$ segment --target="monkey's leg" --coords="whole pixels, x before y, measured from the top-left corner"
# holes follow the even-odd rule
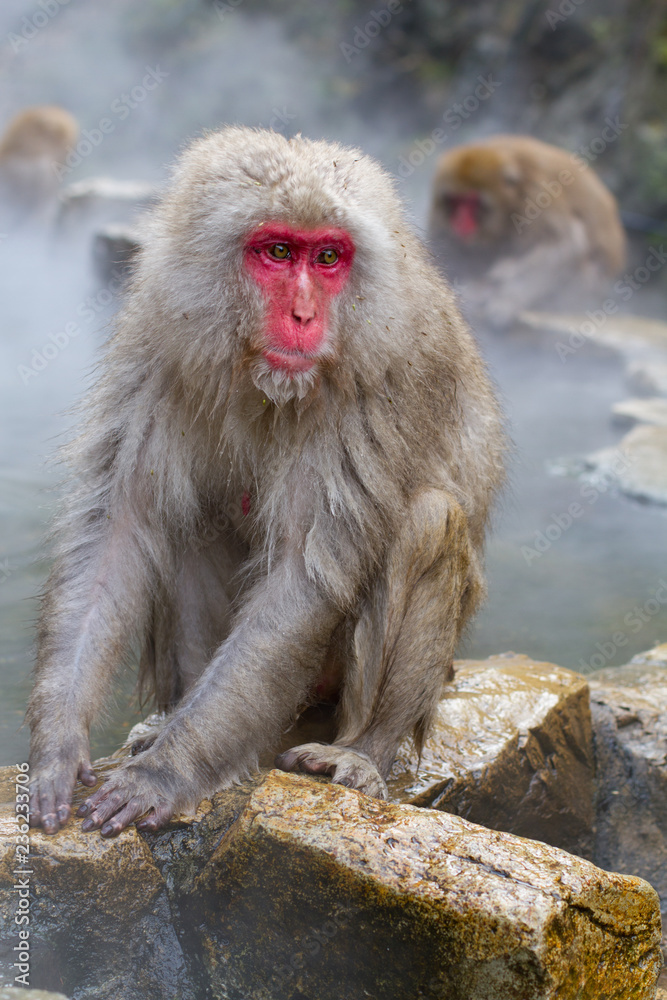
[[[276,764],[283,769],[330,774],[334,781],[379,797],[387,797],[385,782],[402,739],[411,731],[420,749],[446,680],[451,679],[451,665],[461,629],[479,601],[484,589],[477,555],[470,543],[466,516],[458,504],[445,492],[431,489],[415,498],[408,511],[400,534],[391,545],[386,564],[367,601],[355,630],[352,662],[347,673],[341,708],[341,726],[333,745],[305,744],[280,755]]]
[[[200,800],[254,770],[259,753],[275,742],[294,720],[296,712],[317,677],[332,634],[342,615],[332,600],[309,579],[301,556],[294,552],[280,562],[246,596],[234,620],[232,630],[166,723],[152,746],[117,769],[104,784],[78,811],[85,819],[83,830],[101,829],[103,836],[113,836],[143,815],[138,827],[154,831],[175,813],[196,807]]]
[[[159,712],[170,713],[204,671],[219,646],[229,633],[231,626],[233,602],[239,589],[237,571],[248,556],[247,546],[228,534],[207,545],[192,547],[185,552],[168,588],[163,586],[158,593],[139,669],[140,690],[153,695]],[[141,753],[152,745],[163,723],[135,750]]]

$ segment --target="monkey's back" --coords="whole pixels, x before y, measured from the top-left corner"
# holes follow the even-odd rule
[[[615,277],[623,266],[625,258],[625,237],[616,199],[589,164],[578,155],[530,137],[516,136],[504,136],[497,139],[503,139],[507,147],[514,150],[518,163],[525,167],[533,165],[535,178],[533,184],[535,194],[545,190],[543,184],[555,180],[562,186],[562,194],[555,194],[553,204],[562,204],[562,211],[574,219],[582,221],[585,225],[593,252],[604,263],[609,277]]]

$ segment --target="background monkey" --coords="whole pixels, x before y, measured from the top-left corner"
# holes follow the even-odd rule
[[[112,835],[143,815],[140,828],[152,829],[255,767],[259,753],[274,745],[316,689],[341,688],[336,739],[332,745],[309,744],[284,753],[279,766],[330,774],[334,780],[382,797],[398,744],[410,730],[422,742],[464,626],[484,593],[481,558],[488,512],[502,479],[504,440],[498,408],[477,349],[447,286],[406,224],[390,179],[377,164],[354,149],[242,128],[228,128],[195,142],[179,161],[171,188],[151,217],[127,303],[107,352],[103,375],[88,402],[88,421],[67,455],[77,478],[57,526],[58,545],[41,615],[35,685],[30,704],[33,821],[53,833],[67,820],[74,781],[94,784],[88,740],[89,724],[104,702],[113,673],[133,643],[142,645],[141,678],[170,715],[151,746],[124,764],[81,808],[85,828]]]
[[[13,118],[0,139],[0,200],[6,203],[1,208],[3,216],[10,215],[10,222],[19,223],[29,220],[48,221],[50,215],[55,213],[55,200],[61,184],[57,169],[63,166],[68,152],[77,140],[79,129],[75,118],[68,112],[58,106],[38,106],[25,109]]]
[[[595,302],[624,267],[625,239],[615,199],[583,159],[530,137],[500,135],[479,143],[454,148],[440,157],[434,181],[430,223],[430,239],[448,274],[464,282],[464,297],[473,310],[495,325],[505,325],[520,311],[531,308],[555,308],[567,312]]]

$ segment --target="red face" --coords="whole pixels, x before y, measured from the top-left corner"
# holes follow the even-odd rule
[[[347,284],[355,250],[354,243],[346,231],[335,228],[296,230],[286,224],[270,223],[255,230],[246,242],[244,260],[247,270],[261,288],[266,301],[263,355],[270,367],[292,374],[309,370],[315,363],[327,336],[331,303]]]
[[[447,209],[449,213],[450,224],[455,234],[464,241],[469,240],[477,234],[479,227],[480,205],[480,196],[476,191],[464,194],[452,195],[447,198]]]

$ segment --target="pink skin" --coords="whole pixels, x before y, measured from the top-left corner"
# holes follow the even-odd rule
[[[472,192],[453,197],[450,218],[450,223],[457,236],[465,241],[471,240],[477,233],[479,226],[478,215],[479,217],[480,198],[478,193]]]
[[[326,338],[331,300],[340,293],[347,282],[355,251],[354,244],[347,231],[333,227],[310,230],[295,229],[287,224],[270,223],[257,228],[246,241],[244,263],[247,270],[263,291],[267,304],[266,322],[264,334],[266,343],[262,355],[271,368],[294,374],[308,370],[313,367]],[[277,246],[286,249],[286,257],[278,260],[270,251]],[[336,260],[328,264],[322,256],[333,250]]]

